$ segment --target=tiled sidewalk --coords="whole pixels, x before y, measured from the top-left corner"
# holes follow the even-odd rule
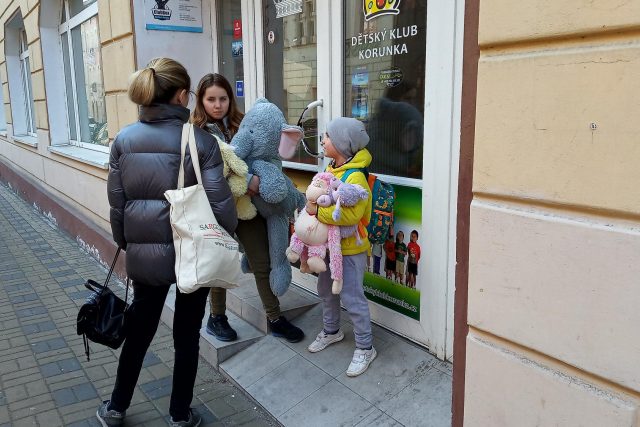
[[[0,182],[0,331],[0,426],[99,426],[94,414],[101,400],[108,399],[114,383],[119,352],[95,344],[91,345],[91,362],[86,361],[81,337],[75,331],[76,315],[88,292],[83,286],[85,279],[103,280],[107,271],[93,258],[79,249],[78,244],[60,231],[33,208]],[[173,357],[171,329],[162,322],[146,357],[125,425],[134,426],[162,426],[167,424]],[[221,376],[201,358],[192,406],[198,409],[206,426],[243,425],[259,426],[280,425],[276,421]],[[123,297],[124,287],[115,285],[116,292]]]

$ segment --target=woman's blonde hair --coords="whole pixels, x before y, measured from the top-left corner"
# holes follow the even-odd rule
[[[228,128],[231,138],[237,132],[244,115],[239,109],[231,86],[228,80],[220,74],[216,73],[211,73],[204,76],[199,83],[196,92],[196,104],[191,117],[191,122],[198,127],[204,127],[208,121],[212,120],[205,111],[203,100],[207,89],[213,86],[217,86],[225,90],[229,99],[229,109],[226,116],[228,120]]]
[[[179,62],[169,58],[155,58],[150,61],[144,69],[139,70],[132,74],[129,80],[128,95],[131,101],[139,105],[146,106],[156,103],[168,103],[174,96],[178,90],[190,90],[191,81],[187,71]]]

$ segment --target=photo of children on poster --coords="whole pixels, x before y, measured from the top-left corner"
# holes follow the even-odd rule
[[[393,185],[395,192],[394,209],[393,216],[394,220],[384,244],[373,243],[364,282],[365,295],[371,300],[384,306],[419,321],[420,311],[420,292],[418,288],[420,282],[418,278],[424,262],[421,254],[420,237],[422,210],[422,192],[420,188]]]

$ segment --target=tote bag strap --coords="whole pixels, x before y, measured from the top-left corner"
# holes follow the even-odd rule
[[[196,146],[194,129],[193,125],[189,123],[185,123],[182,130],[181,145],[181,158],[178,179],[178,189],[182,189],[184,186],[184,163],[187,145],[189,148],[190,154],[194,170],[198,184],[202,185],[202,181],[198,155]]]

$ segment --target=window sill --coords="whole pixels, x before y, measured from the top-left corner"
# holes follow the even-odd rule
[[[101,169],[108,170],[109,168],[109,154],[72,145],[53,145],[48,147],[48,149],[51,153],[62,156],[97,167]]]
[[[37,148],[38,142],[38,141],[37,137],[35,137],[28,135],[20,135],[18,136],[14,135],[13,140],[15,142],[29,146],[33,148]]]

